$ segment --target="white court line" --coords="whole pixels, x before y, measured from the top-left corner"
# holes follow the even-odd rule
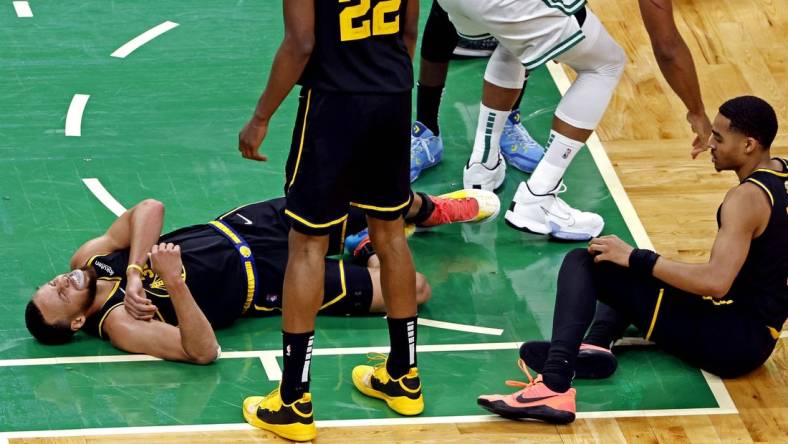
[[[595,131],[586,143],[594,161],[604,180],[636,243],[639,248],[655,249],[626,192],[610,161],[604,148]],[[736,408],[722,380],[718,377],[709,373],[701,371],[721,410],[738,413]],[[547,67],[562,96],[563,96],[571,84],[568,77],[559,63],[547,62]]]
[[[29,1],[13,1],[13,5],[18,18],[33,18],[33,13],[28,2]],[[1,440],[0,444],[3,444]]]
[[[81,180],[101,203],[117,216],[122,215],[126,210],[105,188],[97,178],[86,178]]]
[[[266,353],[259,357],[261,361],[267,376],[270,381],[280,381],[282,378],[282,372],[280,368],[276,359],[276,355],[271,353]]]
[[[146,355],[129,354],[109,356],[83,356],[44,358],[10,359],[0,360],[0,367],[81,364],[110,363],[150,361],[157,361],[161,359]],[[498,343],[447,344],[433,345],[419,345],[418,352],[425,352],[478,351],[492,350],[519,349],[521,342],[504,342]],[[320,348],[313,350],[313,355],[317,356],[340,355],[354,355],[370,353],[388,353],[390,346],[351,347],[339,348]],[[277,350],[229,351],[223,351],[218,359],[265,358],[282,357],[282,349]]]
[[[6,432],[0,434],[0,439],[17,439],[63,437],[100,436],[175,433],[197,433],[258,430],[250,425],[243,423],[191,425],[103,428]],[[409,425],[442,424],[475,423],[509,421],[502,417],[490,415],[468,415],[462,416],[396,418],[316,421],[317,428],[386,426]],[[577,419],[583,419],[634,417],[686,416],[705,415],[730,414],[737,412],[721,409],[677,409],[673,410],[646,410],[591,412],[577,412]]]
[[[65,127],[65,136],[76,137],[81,136],[81,128],[83,113],[90,96],[83,94],[75,94],[72,99],[67,112]]]
[[[427,319],[419,317],[418,320],[418,325],[450,330],[482,334],[499,336],[503,333],[502,329],[475,326]]]
[[[143,45],[164,33],[173,29],[180,25],[170,21],[165,21],[134,38],[120,47],[111,54],[112,57],[120,58],[124,58]]]

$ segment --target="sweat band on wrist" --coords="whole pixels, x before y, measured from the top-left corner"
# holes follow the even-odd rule
[[[645,249],[633,249],[629,257],[629,268],[640,274],[647,276],[652,276],[654,267],[660,255],[651,250]]]

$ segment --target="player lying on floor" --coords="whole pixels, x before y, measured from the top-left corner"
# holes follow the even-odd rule
[[[117,348],[131,353],[142,353],[169,360],[206,364],[218,358],[219,348],[213,329],[228,327],[238,318],[257,316],[279,311],[288,249],[289,218],[284,216],[285,198],[279,198],[236,208],[207,224],[187,227],[161,235],[164,206],[155,200],[144,200],[118,218],[103,235],[83,243],[70,260],[71,272],[58,275],[37,289],[27,307],[25,316],[28,330],[41,342],[47,344],[66,344],[79,329],[109,341]],[[363,239],[356,239],[355,253],[364,262],[358,264],[327,258],[322,313],[338,315],[356,315],[385,312],[377,258]],[[415,192],[405,220],[417,226],[426,227],[455,222],[480,222],[494,219],[499,209],[499,199],[492,193],[479,190],[463,190],[437,197]],[[364,212],[352,207],[344,229],[331,237],[330,254],[341,253],[344,233],[356,233],[367,227]],[[425,276],[417,274],[417,296],[419,304],[426,302],[432,294]]]
[[[507,418],[533,418],[558,423],[572,422],[575,417],[575,389],[571,388],[572,376],[594,378],[609,377],[618,365],[608,347],[632,323],[661,348],[697,367],[723,377],[734,377],[745,374],[762,365],[772,353],[788,314],[788,231],[787,196],[788,160],[770,157],[770,148],[778,127],[774,109],[763,100],[749,96],[730,100],[721,106],[712,126],[712,135],[708,142],[715,170],[735,172],[740,183],[728,192],[717,213],[719,228],[708,263],[690,264],[667,259],[650,250],[634,249],[615,236],[592,239],[587,249],[578,249],[567,254],[559,272],[551,342],[526,342],[520,349],[520,366],[530,379],[529,383],[512,383],[524,388],[514,394],[481,396],[477,401],[482,407]],[[531,377],[525,365],[539,373],[535,380]]]

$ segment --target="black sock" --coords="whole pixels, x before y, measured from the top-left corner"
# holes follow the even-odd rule
[[[388,324],[391,349],[387,362],[386,368],[390,376],[395,379],[400,377],[408,373],[409,369],[416,366],[417,317],[413,317],[400,319],[387,318]]]
[[[422,202],[421,206],[415,215],[409,218],[405,219],[406,223],[419,225],[428,219],[432,214],[435,208],[435,204],[429,197],[427,194],[420,192],[416,192],[420,197]]]
[[[301,398],[303,394],[309,391],[310,376],[309,369],[311,360],[314,337],[314,331],[305,333],[290,333],[283,331],[283,353],[284,367],[280,389],[280,393],[282,400],[285,404],[289,404]]]
[[[611,307],[603,303],[599,302],[596,309],[594,320],[590,328],[583,341],[585,343],[609,349],[614,341],[622,337],[623,333],[630,324],[621,314]]]
[[[528,73],[526,73],[526,76],[520,93],[515,103],[512,108],[513,111],[519,109],[525,92],[528,79]]]
[[[419,83],[417,87],[417,115],[416,119],[428,128],[437,136],[440,132],[438,121],[438,114],[444,85],[436,86],[426,86]]]

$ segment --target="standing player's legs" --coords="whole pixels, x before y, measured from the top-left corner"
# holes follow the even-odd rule
[[[506,214],[506,220],[510,226],[520,230],[542,234],[568,240],[587,240],[600,234],[604,225],[602,218],[597,214],[575,210],[557,196],[566,188],[562,184],[563,176],[574,158],[602,117],[623,70],[625,62],[623,51],[613,40],[593,13],[588,11],[579,32],[587,37],[566,52],[555,55],[556,59],[572,67],[578,74],[577,78],[561,100],[556,110],[545,156],[528,181],[520,184],[511,208]],[[579,12],[575,17],[581,19]]]
[[[353,369],[352,378],[357,389],[366,395],[384,400],[390,408],[403,415],[415,415],[421,413],[424,405],[416,357],[417,315],[415,270],[405,235],[403,215],[410,202],[408,173],[410,160],[408,146],[411,102],[410,91],[401,94],[367,95],[363,107],[367,117],[366,136],[371,140],[374,135],[379,141],[373,150],[368,148],[374,144],[359,143],[353,157],[355,168],[352,205],[367,210],[370,237],[380,262],[380,279],[382,292],[386,304],[391,350],[387,359],[377,366],[361,365]]]
[[[349,110],[355,110],[351,96],[304,90],[302,94],[286,174],[286,204],[285,215],[290,218],[291,228],[288,239],[288,260],[284,278],[282,315],[283,361],[283,374],[279,389],[264,397],[248,397],[244,404],[244,415],[249,423],[295,441],[306,441],[314,438],[316,432],[309,389],[315,318],[322,303],[325,267],[325,256],[329,246],[329,234],[336,230],[342,230],[347,222],[349,194],[349,178],[352,140],[353,131],[344,131],[347,119],[352,120]]]
[[[443,143],[440,135],[439,110],[444,89],[451,57],[458,40],[457,31],[446,13],[437,2],[433,0],[422,39],[419,79],[417,87],[416,121],[412,127],[411,148],[411,181],[415,181],[423,170],[438,163],[442,157]],[[508,117],[503,128],[503,133],[500,139],[504,157],[517,168],[531,173],[543,154],[543,150],[523,126],[520,119],[519,106],[527,81],[527,77],[514,88],[523,87],[513,106],[505,113]],[[518,66],[520,61],[514,61]]]

